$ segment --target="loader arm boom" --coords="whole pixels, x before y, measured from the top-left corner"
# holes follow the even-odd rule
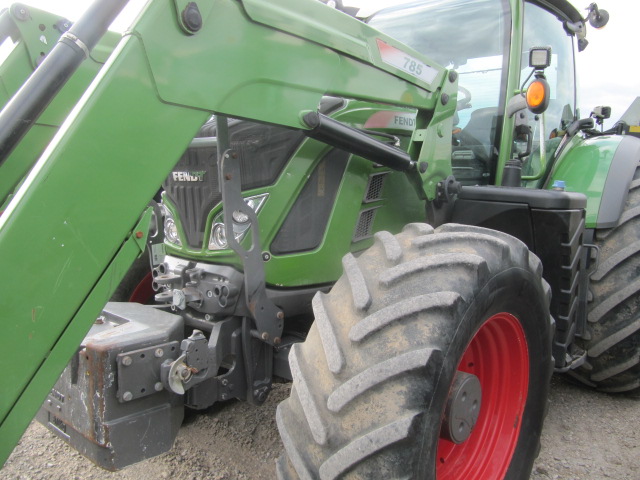
[[[47,57],[62,35],[72,27],[72,22],[60,16],[20,4],[15,4],[0,14],[0,43],[5,50],[0,65],[0,107],[4,107],[34,71]],[[86,89],[117,44],[120,35],[114,32],[107,32],[92,50],[90,58],[80,64],[73,75],[38,118],[33,118],[33,125],[26,137],[8,157],[0,161],[4,163],[0,183],[0,213],[7,199],[40,155],[82,93]]]
[[[426,198],[434,198],[437,181],[450,174],[447,160],[450,150],[451,119],[455,110],[456,78],[437,64],[353,18],[311,0],[204,0],[197,2],[202,27],[192,32],[182,19],[189,2],[178,0],[151,0],[33,168],[0,219],[0,264],[3,268],[0,301],[4,330],[0,344],[0,366],[5,374],[0,399],[0,461],[4,461],[98,313],[136,255],[143,250],[149,214],[140,221],[140,213],[211,112],[306,129],[302,115],[316,109],[322,95],[329,94],[417,108],[417,127],[409,151],[415,162],[426,156],[432,161],[414,174],[421,179]]]

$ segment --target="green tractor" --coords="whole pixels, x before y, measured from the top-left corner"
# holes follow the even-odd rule
[[[390,478],[463,479],[528,478],[538,450],[552,372],[563,372],[602,391],[640,393],[638,298],[638,167],[640,143],[622,124],[607,132],[596,129],[608,112],[601,107],[585,120],[576,109],[574,54],[586,47],[586,22],[601,28],[608,15],[592,3],[586,19],[565,0],[462,0],[420,1],[383,10],[363,20],[339,3],[313,0],[150,0],[0,217],[0,262],[5,268],[0,306],[11,332],[0,340],[1,362],[9,389],[0,398],[0,437],[16,441],[39,407],[38,419],[93,461],[112,471],[171,449],[186,407],[201,410],[234,397],[260,406],[277,380],[293,381],[291,396],[278,407],[277,422],[285,449],[277,464],[278,479]],[[124,0],[107,7],[99,1],[70,31],[80,54],[102,31]],[[141,302],[108,302],[134,260],[147,252],[151,270],[117,295]],[[20,147],[29,122],[6,109],[0,115],[0,147],[9,136]],[[56,95],[30,78],[24,86],[49,99]],[[35,73],[53,69],[57,46]],[[161,202],[143,210],[162,182]],[[11,102],[26,106],[31,99],[19,92]],[[0,149],[1,163],[12,149]],[[151,285],[152,298],[139,294]]]

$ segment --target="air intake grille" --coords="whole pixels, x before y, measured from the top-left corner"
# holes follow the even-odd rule
[[[383,173],[374,174],[369,177],[369,181],[364,200],[364,203],[368,203],[380,200],[382,199],[382,193],[386,176],[388,175],[388,171]]]
[[[366,210],[361,212],[358,221],[354,235],[353,239],[354,243],[356,241],[362,240],[371,236],[376,211],[376,207],[372,209]]]

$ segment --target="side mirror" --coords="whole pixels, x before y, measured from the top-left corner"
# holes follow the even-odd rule
[[[587,8],[588,12],[587,18],[591,26],[598,29],[604,27],[608,23],[609,19],[609,15],[607,11],[603,9],[598,9],[597,4],[592,2]]]

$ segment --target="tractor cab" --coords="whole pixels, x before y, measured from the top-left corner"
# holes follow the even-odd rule
[[[544,141],[555,136],[577,118],[574,59],[576,48],[586,46],[583,20],[578,11],[566,2],[508,2],[501,0],[481,0],[472,3],[461,0],[414,3],[382,10],[368,19],[368,23],[432,58],[444,67],[455,70],[459,74],[457,102],[452,139],[452,168],[454,176],[464,185],[501,184],[504,166],[513,158],[518,158],[523,162],[524,181],[540,179],[544,174],[546,162],[561,140]],[[542,75],[549,84],[548,108],[543,113],[534,113],[524,107],[507,115],[507,106],[513,103],[514,97],[522,97],[531,82]],[[530,50],[536,47],[544,47],[549,53],[549,64],[538,70],[530,65]]]

